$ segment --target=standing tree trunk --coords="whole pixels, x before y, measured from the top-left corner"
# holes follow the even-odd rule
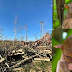
[[[61,26],[64,18],[64,8],[65,0],[56,0],[57,12],[58,19],[59,19],[60,24]]]

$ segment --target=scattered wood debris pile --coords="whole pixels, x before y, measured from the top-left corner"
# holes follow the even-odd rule
[[[47,50],[48,48],[52,49],[51,45],[52,47],[52,36],[48,33],[46,33],[42,38],[36,41],[23,42],[18,42],[21,44],[25,46],[29,46],[31,48],[35,48],[39,46],[47,46]],[[51,47],[48,47],[49,46]]]
[[[51,35],[47,34],[45,34],[41,39],[34,42],[29,41],[31,42],[21,42],[13,41],[15,42],[10,41],[6,42],[0,41],[0,70],[1,72],[8,71],[12,71],[16,69],[16,68],[20,68],[21,67],[31,63],[42,62],[43,61],[44,62],[48,62],[52,60],[52,39]],[[32,72],[31,70],[30,72]]]

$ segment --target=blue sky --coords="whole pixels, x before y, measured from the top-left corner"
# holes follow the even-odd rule
[[[47,31],[47,29],[52,29],[52,0],[0,0],[0,28],[1,26],[4,30],[3,32],[4,36],[3,39],[7,38],[6,37],[6,36],[10,38],[10,39],[14,39],[14,35],[15,35],[14,31],[14,27],[15,25],[13,21],[15,18],[15,13],[18,17],[19,22],[17,24],[18,27],[24,27],[25,23],[26,24],[28,28],[27,27],[27,31],[28,31],[30,32],[27,32],[28,38],[28,40],[35,40],[35,33],[38,39],[40,39],[40,24],[39,22],[41,21],[46,22],[44,26],[45,31]],[[18,31],[16,36],[19,40],[21,34],[22,36],[23,34],[25,40],[25,29],[23,29],[19,31],[19,33]],[[51,33],[52,33],[52,31],[48,31]]]

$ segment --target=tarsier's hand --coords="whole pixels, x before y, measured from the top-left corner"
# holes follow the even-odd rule
[[[70,70],[68,68],[66,63],[64,59],[63,53],[62,53],[61,57],[57,64],[57,67],[56,72],[70,72]]]
[[[57,67],[56,72],[70,72],[71,69],[72,71],[72,63],[71,63],[67,65],[64,59],[64,57],[63,52],[61,56],[61,57],[57,64]],[[53,47],[58,48],[62,49],[62,45],[57,45]]]
[[[69,69],[72,70],[72,64],[71,62],[68,66]]]

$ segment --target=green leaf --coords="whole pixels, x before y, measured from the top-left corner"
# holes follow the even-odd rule
[[[57,64],[57,63],[60,59],[62,51],[63,50],[57,49],[56,53],[55,54],[52,59],[52,72],[55,72]],[[54,45],[58,45],[60,43],[58,42],[54,39],[52,37],[52,47]]]

